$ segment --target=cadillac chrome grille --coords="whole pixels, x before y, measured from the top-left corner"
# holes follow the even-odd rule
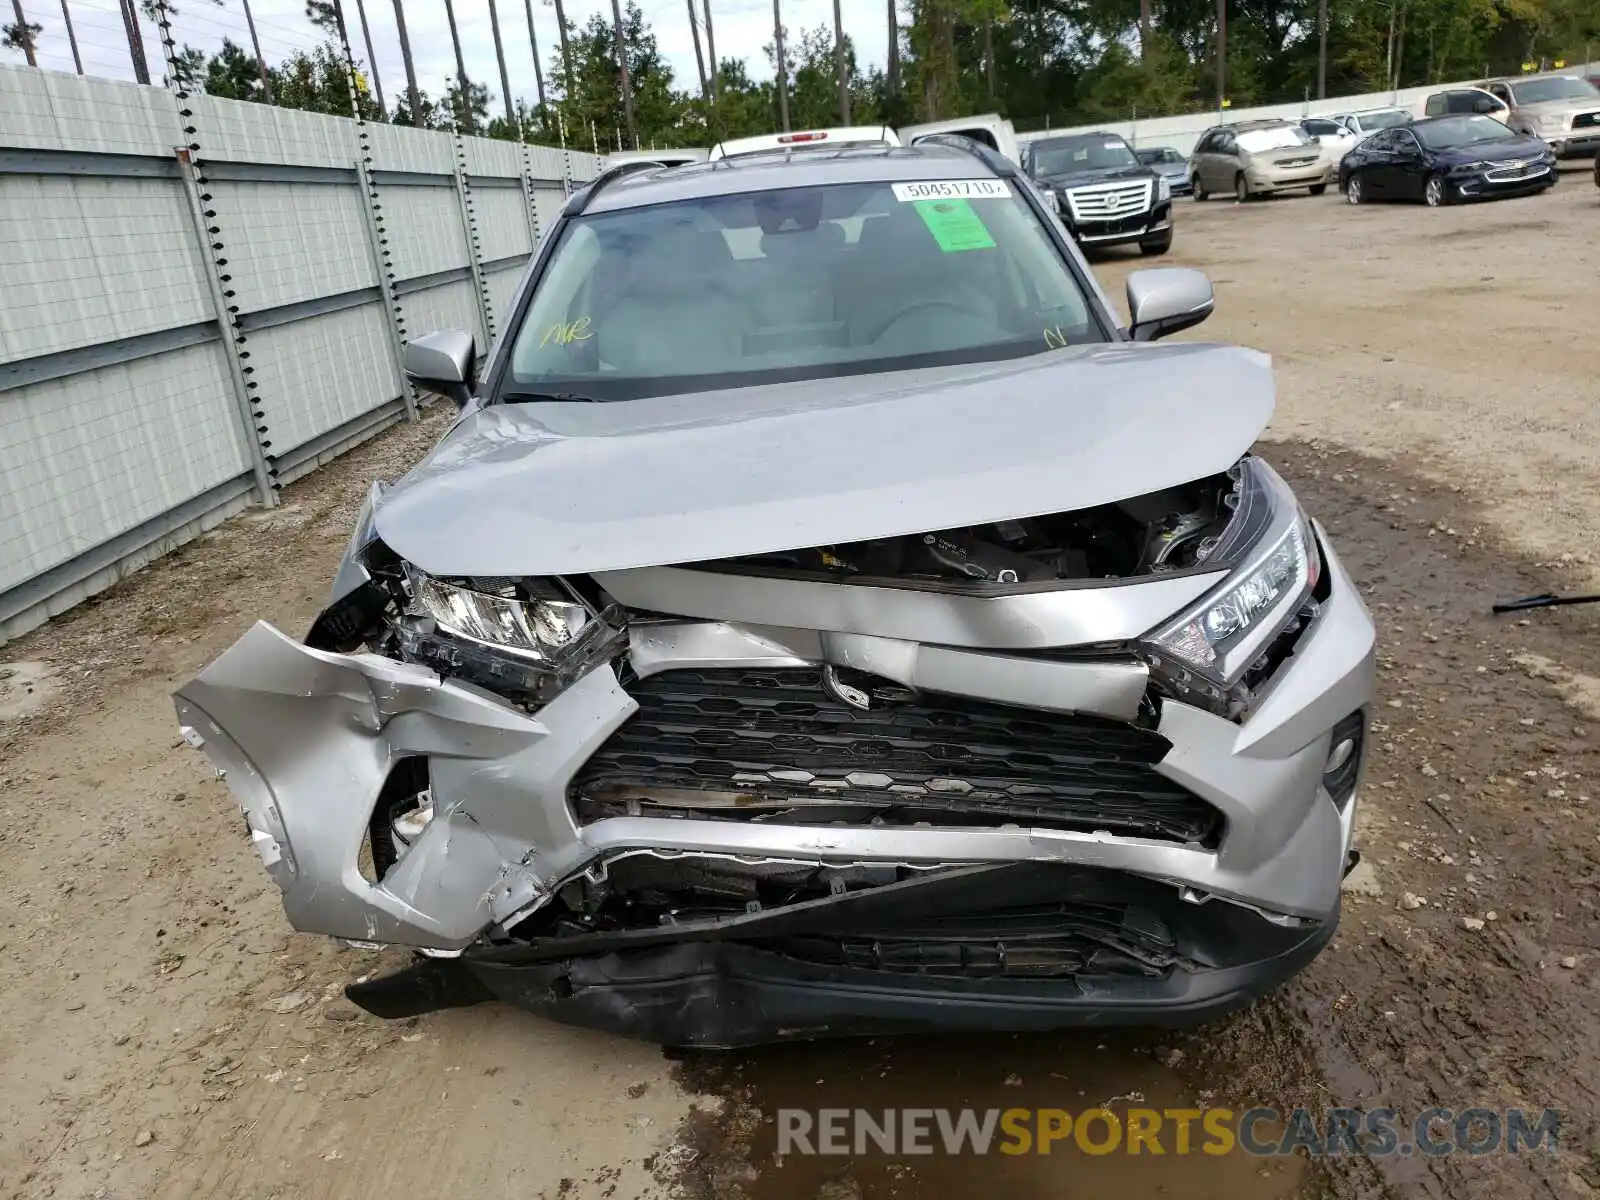
[[[723,669],[671,671],[627,685],[641,709],[590,758],[573,784],[574,804],[582,821],[633,813],[783,821],[925,821],[948,825],[995,825],[1010,822],[1184,842],[1210,843],[1220,831],[1221,815],[1203,800],[1151,769],[1171,747],[1159,734],[1124,723],[932,695],[911,696],[863,711],[840,702],[822,688],[818,670]]]
[[[1066,194],[1074,222],[1113,220],[1139,213],[1149,208],[1153,183],[1151,179],[1093,184],[1071,188]]]

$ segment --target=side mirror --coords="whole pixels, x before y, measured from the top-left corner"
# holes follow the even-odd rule
[[[410,340],[405,344],[404,373],[420,388],[449,398],[460,408],[464,408],[470,400],[475,378],[476,356],[473,335],[465,330],[442,330]]]
[[[1152,341],[1198,324],[1208,318],[1214,310],[1214,290],[1205,272],[1187,268],[1155,268],[1134,271],[1127,277],[1126,292],[1130,317],[1129,331],[1134,341]]]

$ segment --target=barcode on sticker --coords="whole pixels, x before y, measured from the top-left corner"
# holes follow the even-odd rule
[[[1012,194],[1005,181],[994,179],[930,181],[892,184],[892,189],[897,201],[910,202],[932,199],[964,199],[1007,198]]]

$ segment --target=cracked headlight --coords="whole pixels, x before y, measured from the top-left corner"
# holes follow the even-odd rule
[[[535,705],[548,701],[578,677],[613,655],[625,636],[622,611],[613,607],[599,610],[562,578],[438,579],[407,564],[405,572],[409,603],[392,627],[400,658],[425,665],[447,678],[460,678],[519,703]]]
[[[1204,598],[1142,639],[1156,673],[1186,695],[1196,691],[1218,702],[1228,700],[1236,685],[1261,658],[1277,635],[1300,616],[1320,578],[1321,564],[1314,535],[1287,484],[1257,458],[1242,461],[1234,517],[1202,562],[1231,565],[1229,576]]]
[[[505,595],[457,586],[411,568],[408,572],[413,597],[420,610],[442,630],[468,640],[547,662],[558,658],[580,638],[595,616],[586,605],[561,597],[552,589],[550,597],[521,597],[509,586]]]

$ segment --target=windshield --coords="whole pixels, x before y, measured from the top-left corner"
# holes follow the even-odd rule
[[[512,340],[510,369],[500,395],[564,393],[606,400],[1023,356],[1105,339],[1076,277],[1027,202],[1004,180],[988,179],[955,183],[862,183],[712,197],[579,217],[566,226]]]
[[[1310,144],[1310,137],[1297,125],[1286,125],[1246,131],[1238,135],[1236,140],[1239,147],[1249,153],[1255,153]]]
[[[1356,114],[1356,118],[1363,130],[1372,131],[1408,124],[1413,119],[1408,111],[1395,109]]]
[[[1506,125],[1485,116],[1468,115],[1441,119],[1413,126],[1413,131],[1426,148],[1438,150],[1449,149],[1516,137]]]
[[[1047,176],[1116,168],[1137,165],[1138,160],[1124,141],[1113,135],[1096,135],[1033,143],[1032,174]]]
[[[1136,152],[1139,161],[1144,164],[1179,163],[1184,161],[1174,149],[1163,147],[1162,148],[1142,149]]]
[[[1600,100],[1600,90],[1583,78],[1572,76],[1560,76],[1530,80],[1509,85],[1517,104],[1533,104],[1559,100]]]

